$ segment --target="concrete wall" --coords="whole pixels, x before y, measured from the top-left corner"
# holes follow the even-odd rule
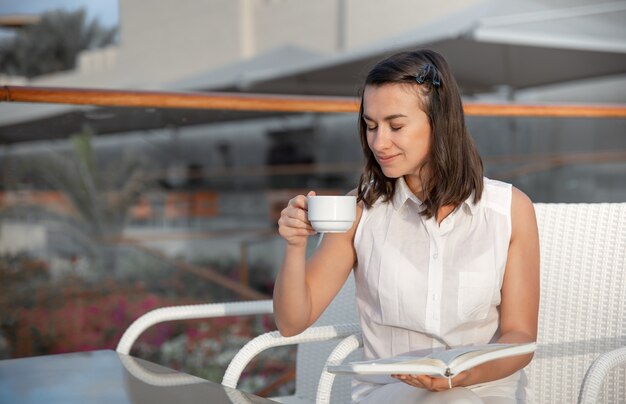
[[[413,0],[390,0],[383,2],[376,0],[181,0],[175,3],[165,0],[120,0],[120,41],[117,48],[85,52],[80,58],[78,70],[40,77],[29,83],[35,85],[116,88],[122,87],[145,88],[159,88],[163,83],[177,81],[189,76],[258,55],[273,49],[288,45],[323,53],[332,53],[359,48],[398,35],[432,19],[436,19],[485,0],[450,0],[435,2],[417,2]]]
[[[254,2],[254,28],[256,44],[254,53],[260,53],[278,47],[286,45],[293,45],[325,53],[337,51],[339,17],[338,12],[339,4],[344,0],[322,0],[318,1],[296,0],[290,1],[280,0],[278,1],[260,1]]]
[[[241,1],[223,0],[200,1],[196,0],[179,0],[175,4],[167,0],[152,0],[148,2],[137,0],[121,0],[120,5],[121,27],[119,61],[119,68],[147,83],[157,82],[193,73],[203,69],[221,65],[237,59],[241,52],[240,39],[241,24],[240,15]]]

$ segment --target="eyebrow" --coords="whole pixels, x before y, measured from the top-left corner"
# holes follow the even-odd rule
[[[397,118],[407,118],[407,116],[402,114],[392,114],[394,115],[390,115],[383,118],[383,120],[388,121],[390,121]],[[375,122],[374,120],[367,115],[365,114],[363,114],[363,119],[366,120],[373,122]]]

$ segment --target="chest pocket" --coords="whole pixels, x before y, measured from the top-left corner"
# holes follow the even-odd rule
[[[492,304],[496,286],[496,274],[493,256],[493,250],[489,250],[470,262],[459,273],[458,304],[457,310],[459,318],[463,321],[470,321],[483,320],[488,316],[489,310]]]

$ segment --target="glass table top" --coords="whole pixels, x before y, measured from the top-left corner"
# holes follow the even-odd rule
[[[110,350],[95,351],[14,359],[0,361],[0,402],[5,403],[183,403],[260,403],[272,403],[273,401],[259,397],[209,381]]]

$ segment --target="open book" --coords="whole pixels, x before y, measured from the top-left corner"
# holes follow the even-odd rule
[[[492,360],[534,352],[536,348],[536,342],[517,344],[492,344],[462,347],[453,349],[436,351],[424,357],[412,356],[408,354],[389,358],[366,361],[360,361],[339,365],[328,365],[327,370],[332,373],[343,374],[378,375],[407,374],[420,374],[436,377],[444,377],[451,378],[463,371]]]

